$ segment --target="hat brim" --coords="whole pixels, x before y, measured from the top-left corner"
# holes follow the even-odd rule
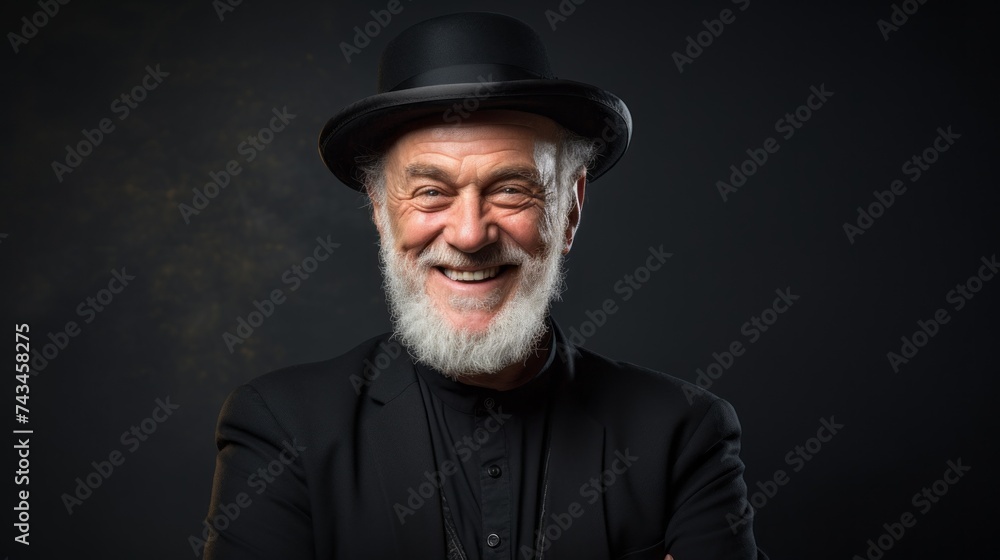
[[[476,111],[488,109],[517,110],[546,116],[574,133],[597,141],[599,149],[594,163],[588,173],[588,181],[594,181],[614,166],[627,149],[632,131],[631,116],[624,102],[614,94],[586,84],[566,80],[539,79],[501,82],[480,82],[426,86],[378,94],[361,100],[347,107],[328,121],[319,138],[319,150],[322,160],[337,178],[353,189],[364,190],[358,167],[357,158],[381,153],[397,131],[409,122],[439,115],[442,125],[457,124]]]

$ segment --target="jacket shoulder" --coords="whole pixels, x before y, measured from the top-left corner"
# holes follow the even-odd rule
[[[367,361],[378,352],[380,344],[385,344],[390,335],[385,333],[373,337],[361,343],[340,355],[326,360],[292,365],[268,372],[251,380],[246,384],[265,394],[298,393],[312,394],[316,391],[322,391],[324,395],[341,395],[345,386],[350,396],[356,397],[357,393],[352,387],[352,377],[363,376]]]
[[[706,450],[723,443],[738,451],[742,430],[737,413],[728,401],[694,384],[671,375],[627,362],[614,360],[581,348],[573,364],[575,393],[591,417],[605,426],[613,447],[630,447],[639,454],[662,459],[660,463],[654,461],[649,463],[670,470],[686,457],[703,457]]]
[[[238,403],[252,403],[258,409],[263,408],[285,429],[301,428],[306,429],[328,429],[332,425],[339,425],[338,420],[350,418],[366,399],[361,398],[371,383],[372,375],[371,370],[377,367],[380,349],[385,347],[390,335],[386,333],[371,338],[340,355],[327,360],[288,366],[261,375],[234,389],[228,397],[224,410]]]
[[[727,406],[722,398],[695,384],[669,374],[624,361],[612,359],[581,347],[576,347],[573,362],[574,377],[576,382],[590,398],[612,406],[628,403],[637,410],[686,412],[690,415],[701,417],[713,406]]]

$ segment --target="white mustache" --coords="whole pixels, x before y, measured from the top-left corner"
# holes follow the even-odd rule
[[[443,245],[434,245],[425,249],[417,258],[417,264],[424,267],[471,268],[486,268],[508,265],[522,265],[531,259],[531,255],[523,249],[515,245],[507,243],[498,243],[487,246],[475,253],[464,253]]]

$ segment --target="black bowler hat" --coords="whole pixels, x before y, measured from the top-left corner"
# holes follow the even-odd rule
[[[518,110],[543,115],[582,136],[599,140],[600,151],[589,173],[589,181],[595,180],[612,167],[626,151],[632,131],[631,115],[624,102],[611,93],[587,84],[554,78],[541,38],[528,25],[514,18],[494,13],[457,13],[427,20],[414,25],[387,44],[380,61],[376,94],[349,105],[327,122],[319,138],[319,151],[326,166],[344,183],[357,190],[363,190],[355,158],[380,153],[402,124],[439,114],[442,123],[459,123],[475,110],[486,109]]]

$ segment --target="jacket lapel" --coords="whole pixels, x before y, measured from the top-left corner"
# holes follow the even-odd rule
[[[574,393],[575,381],[574,359],[576,350],[555,326],[557,345],[557,365],[564,368],[562,381],[558,387],[550,418],[550,454],[547,467],[547,496],[542,525],[545,540],[541,546],[543,553],[534,557],[543,560],[563,560],[585,558],[609,558],[609,553],[605,520],[604,487],[592,485],[592,479],[599,481],[605,468],[605,427],[592,418]]]
[[[366,438],[374,457],[384,497],[384,507],[389,513],[396,546],[386,542],[373,543],[373,549],[392,548],[398,557],[408,557],[418,551],[421,557],[444,558],[444,531],[438,489],[424,474],[435,472],[432,445],[423,402],[412,363],[404,350],[372,383],[368,396],[376,403],[377,408],[366,430]]]

